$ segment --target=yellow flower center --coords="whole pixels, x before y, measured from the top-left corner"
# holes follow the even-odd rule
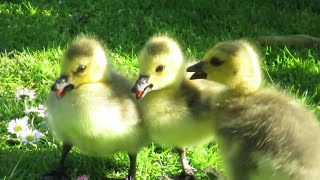
[[[32,141],[36,138],[32,135],[29,135],[25,138],[29,141]]]
[[[22,126],[18,125],[14,127],[14,131],[18,132],[21,131],[22,131]]]

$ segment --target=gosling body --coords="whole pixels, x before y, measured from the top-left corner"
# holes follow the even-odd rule
[[[213,141],[212,128],[212,124],[206,115],[202,110],[209,110],[209,105],[201,93],[197,92],[197,87],[189,84],[185,81],[176,89],[163,89],[148,93],[144,98],[140,100],[141,106],[142,104],[143,118],[147,120],[145,124],[152,140],[160,144],[169,146],[186,147],[201,145]]]
[[[133,154],[138,152],[146,142],[146,135],[144,132],[137,109],[136,105],[132,100],[130,96],[130,85],[126,80],[117,74],[112,73],[112,81],[117,83],[90,83],[84,84],[72,90],[61,98],[57,98],[55,93],[50,93],[48,100],[48,122],[51,128],[59,138],[59,139],[76,147],[82,152],[88,155],[95,156],[108,156],[116,152],[121,151],[128,152]]]
[[[288,180],[317,180],[320,176],[320,140],[319,126],[313,114],[304,107],[286,95],[280,93],[272,88],[267,90],[260,90],[251,95],[233,96],[228,96],[218,103],[214,111],[216,120],[214,126],[218,141],[221,145],[221,151],[225,158],[227,167],[229,170],[231,179],[243,179],[259,180],[263,179]]]

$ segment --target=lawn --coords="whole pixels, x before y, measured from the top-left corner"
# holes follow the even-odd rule
[[[45,104],[46,97],[54,80],[58,77],[60,56],[67,45],[75,36],[81,33],[87,33],[94,34],[107,44],[116,69],[132,79],[137,77],[138,71],[137,54],[147,39],[154,34],[165,33],[177,39],[183,48],[185,54],[188,59],[200,59],[205,51],[217,42],[224,40],[243,38],[253,39],[263,35],[281,35],[304,34],[315,36],[319,36],[320,23],[320,5],[311,0],[289,0],[285,1],[263,0],[257,0],[245,2],[229,0],[221,1],[199,0],[161,0],[157,1],[139,0],[99,0],[95,1],[85,0],[56,0],[52,1],[42,0],[1,0],[0,5],[0,160],[0,179],[37,179],[39,175],[51,169],[60,157],[61,143],[46,129],[45,120],[36,113],[25,114],[26,103],[22,100],[17,99],[15,94],[18,89],[31,89],[35,91],[37,97],[26,105],[33,108],[41,104]],[[267,46],[258,46],[263,62],[266,81],[271,85],[278,86],[284,89],[303,102],[320,117],[320,57],[319,48],[315,47],[307,48],[301,47]],[[84,174],[89,175],[92,180],[102,176],[115,177],[124,177],[127,171],[129,159],[125,154],[120,153],[107,158],[94,158],[85,156],[75,150],[67,157],[66,164],[69,174],[73,179]],[[164,174],[170,176],[179,173],[180,165],[177,154],[173,148],[152,144],[140,151],[138,156],[137,179],[157,179]],[[213,143],[204,146],[189,148],[188,155],[191,165],[197,168],[196,176],[200,179],[209,179],[206,169],[212,167],[223,171],[217,145]],[[34,127],[45,134],[41,141],[33,145],[22,143],[9,133],[7,129],[10,120],[27,116]]]

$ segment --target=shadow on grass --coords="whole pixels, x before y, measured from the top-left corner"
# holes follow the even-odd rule
[[[51,170],[55,166],[58,161],[60,157],[60,152],[61,148],[50,148],[50,150],[45,148],[40,148],[36,150],[17,149],[16,147],[12,147],[9,149],[3,150],[0,154],[0,164],[2,164],[0,167],[0,178],[15,179],[37,179],[43,174]],[[67,174],[73,179],[81,175],[89,175],[91,179],[100,179],[106,175],[109,177],[113,175],[110,174],[120,174],[124,177],[128,171],[129,165],[129,161],[125,154],[117,154],[113,156],[106,158],[97,158],[86,156],[74,151],[72,151],[67,157],[65,165],[67,168]]]
[[[175,37],[182,43],[183,47],[193,50],[205,50],[215,42],[220,40],[244,37],[255,37],[260,35],[283,34],[302,34],[317,35],[320,17],[317,13],[318,7],[313,1],[292,0],[284,2],[265,1],[259,0],[248,3],[229,0],[225,1],[193,0],[186,2],[182,0],[174,1],[170,0],[150,1],[144,0],[94,1],[84,0],[60,1],[31,0],[20,3],[9,1],[2,3],[0,35],[1,39],[0,51],[15,49],[19,51],[24,48],[32,50],[60,46],[65,46],[68,41],[78,34],[87,32],[96,34],[108,43],[110,48],[128,54],[138,51],[146,40],[155,33],[168,33]]]

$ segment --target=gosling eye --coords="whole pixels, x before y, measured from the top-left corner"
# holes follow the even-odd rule
[[[218,66],[222,65],[222,64],[225,62],[216,57],[214,57],[210,60],[210,64],[217,67]]]
[[[79,68],[76,69],[76,73],[82,73],[86,70],[86,66],[85,65],[81,65],[77,67]]]
[[[155,71],[158,72],[162,72],[164,70],[165,66],[161,65],[160,65],[156,67]]]

